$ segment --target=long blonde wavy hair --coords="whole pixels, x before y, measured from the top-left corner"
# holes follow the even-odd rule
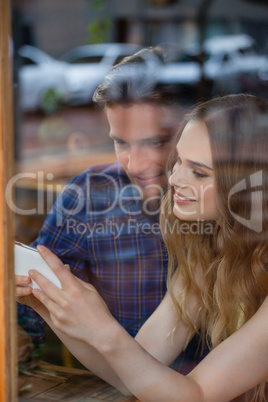
[[[228,337],[253,316],[261,305],[268,293],[268,121],[268,102],[249,95],[231,95],[214,99],[196,106],[186,117],[175,141],[177,142],[184,128],[189,121],[202,121],[206,124],[210,140],[215,180],[216,202],[220,218],[215,222],[182,222],[172,212],[173,189],[169,190],[163,202],[161,217],[161,229],[169,254],[168,287],[178,312],[178,318],[187,322],[190,328],[189,339],[198,330],[204,343],[206,342],[213,348]],[[196,296],[200,307],[199,316],[200,327],[196,328],[195,322],[187,310],[187,299],[193,292]],[[179,295],[174,293],[174,285],[179,274],[182,279],[185,288]],[[201,265],[202,277],[202,287],[196,280],[196,265]],[[258,390],[258,394],[263,396],[264,383]],[[185,224],[189,226],[185,235]],[[259,398],[255,392],[254,399]]]

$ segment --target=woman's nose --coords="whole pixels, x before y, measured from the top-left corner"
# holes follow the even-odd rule
[[[185,168],[181,165],[178,165],[176,164],[173,169],[171,176],[169,177],[169,181],[170,185],[178,187],[185,187],[187,182],[187,176]]]

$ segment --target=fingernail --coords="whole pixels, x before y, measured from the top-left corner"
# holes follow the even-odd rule
[[[35,271],[31,270],[27,272],[29,273],[28,274],[31,276],[35,273],[33,272]]]
[[[38,251],[42,253],[45,249],[44,246],[40,245],[38,245],[37,248]]]

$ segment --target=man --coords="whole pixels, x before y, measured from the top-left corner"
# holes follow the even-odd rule
[[[73,273],[81,279],[93,284],[100,293],[114,317],[134,336],[140,327],[156,308],[166,292],[167,252],[160,233],[159,220],[160,201],[167,186],[165,166],[172,149],[172,138],[179,124],[178,111],[175,100],[175,95],[168,87],[156,88],[158,66],[166,62],[167,56],[161,47],[142,50],[134,55],[126,58],[112,70],[95,92],[94,101],[105,109],[110,128],[110,136],[114,143],[117,162],[113,164],[94,165],[70,181],[57,200],[46,220],[33,246],[44,244],[69,265]],[[42,341],[44,321],[28,308],[20,304],[19,309],[19,323],[32,337],[36,345]]]

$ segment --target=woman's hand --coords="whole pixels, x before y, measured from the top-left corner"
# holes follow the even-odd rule
[[[40,254],[56,275],[61,282],[62,290],[56,287],[38,272],[34,270],[29,271],[29,275],[39,286],[43,290],[35,289],[32,290],[32,294],[46,307],[49,312],[51,320],[56,329],[77,340],[84,341],[96,347],[102,334],[105,340],[109,335],[110,324],[115,321],[111,315],[104,301],[93,286],[82,281],[75,277],[53,253],[43,246],[38,246],[37,248]]]
[[[47,310],[43,304],[33,295],[32,290],[31,284],[32,280],[29,276],[25,276],[15,275],[15,280],[16,290],[15,288],[16,299],[19,303],[24,304],[30,307],[31,307],[40,314],[43,313],[47,312]]]

